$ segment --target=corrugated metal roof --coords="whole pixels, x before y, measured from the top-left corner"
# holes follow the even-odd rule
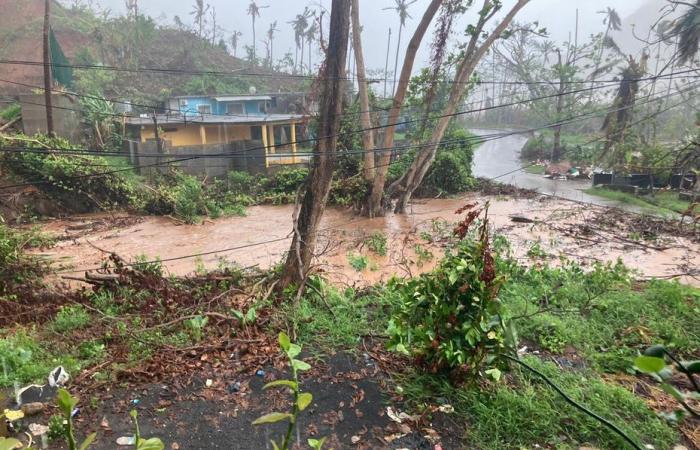
[[[183,115],[157,115],[156,119],[159,125],[192,123],[193,124],[261,124],[277,122],[282,122],[294,120],[304,120],[307,116],[296,114],[281,114],[255,115],[246,116],[242,115],[233,115],[229,116],[215,115],[202,115],[194,113],[186,117]],[[126,122],[130,125],[153,125],[153,120],[151,116],[148,117],[127,117]]]
[[[247,101],[262,100],[272,100],[272,97],[265,95],[251,95],[247,96],[228,96],[214,97],[215,100],[219,102]]]

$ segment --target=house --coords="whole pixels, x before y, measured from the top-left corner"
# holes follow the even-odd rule
[[[236,153],[236,159],[240,159],[246,148],[264,151],[261,156],[258,151],[257,161],[262,161],[265,168],[278,165],[303,164],[309,161],[308,146],[304,149],[296,143],[307,135],[306,122],[309,116],[296,113],[297,106],[288,99],[280,100],[281,95],[250,95],[183,96],[171,98],[165,102],[164,112],[153,115],[144,115],[125,119],[131,137],[142,144],[155,142],[156,135],[155,128],[157,123],[160,139],[165,142],[165,148],[176,153],[187,154],[186,148],[194,151],[217,146],[222,150],[222,158],[227,152]],[[301,149],[306,154],[296,155]],[[279,112],[283,107],[289,112]]]

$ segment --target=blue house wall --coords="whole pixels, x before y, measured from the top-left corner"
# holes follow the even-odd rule
[[[199,114],[199,105],[209,105],[213,114],[222,115],[227,114],[227,105],[230,103],[241,103],[239,102],[217,102],[213,97],[191,97],[186,99],[187,103],[187,107],[180,105],[179,108],[181,113],[194,114]],[[259,103],[264,100],[249,100],[244,102],[244,112],[248,115],[266,115],[262,111],[261,113]]]

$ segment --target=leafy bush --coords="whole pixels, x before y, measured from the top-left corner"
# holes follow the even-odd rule
[[[385,234],[381,232],[374,232],[373,234],[366,238],[364,242],[370,250],[377,254],[377,255],[384,256],[387,254],[387,238]]]
[[[0,111],[0,119],[6,122],[9,122],[15,119],[21,115],[21,106],[19,103],[15,103]]]
[[[21,329],[9,335],[0,335],[0,364],[5,364],[0,373],[0,386],[11,386],[16,381],[22,383],[35,382],[46,378],[47,374],[57,365],[63,365],[69,373],[77,368],[76,360],[70,356],[63,354],[57,357],[39,343],[32,334]]]
[[[82,305],[77,305],[73,306],[65,306],[60,309],[55,318],[53,325],[55,330],[59,332],[68,332],[84,328],[90,323],[90,316]]]
[[[521,150],[520,156],[522,160],[531,161],[542,159],[548,159],[551,154],[551,147],[547,147],[550,145],[546,140],[544,134],[540,134],[530,138],[528,140]]]
[[[18,137],[21,141],[21,146],[36,150],[36,152],[20,152],[4,154],[4,158],[9,169],[17,175],[33,182],[46,194],[62,205],[65,211],[76,212],[85,212],[103,209],[108,209],[119,206],[140,209],[143,205],[144,195],[132,172],[127,169],[131,167],[124,163],[124,172],[113,169],[114,163],[103,157],[78,155],[63,153],[62,149],[69,150],[74,148],[69,142],[61,138],[50,138],[38,135],[34,138]],[[0,138],[0,148],[16,145],[14,140]]]
[[[52,240],[34,228],[28,231],[13,229],[0,222],[0,295],[11,291],[14,286],[21,284],[27,284],[38,279],[48,268],[46,264],[38,259],[27,255],[25,251],[32,247],[42,247],[52,245]]]
[[[347,254],[348,262],[353,269],[359,272],[364,271],[369,266],[369,261],[367,257],[363,255],[356,255],[352,253]]]
[[[486,222],[482,225],[477,239],[464,239],[468,228],[480,211],[471,211],[456,231],[461,240],[453,251],[449,253],[434,271],[412,279],[391,281],[390,288],[396,291],[400,300],[390,321],[389,330],[391,337],[390,348],[416,358],[416,363],[434,373],[456,369],[471,378],[475,378],[484,363],[490,364],[493,357],[506,350],[505,326],[502,317],[504,311],[498,296],[502,278],[497,275],[489,242],[489,235]],[[490,372],[496,375],[500,372]]]

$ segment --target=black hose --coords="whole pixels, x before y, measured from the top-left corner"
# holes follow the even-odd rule
[[[613,431],[629,443],[631,447],[637,450],[644,450],[641,446],[634,442],[634,440],[613,423],[593,412],[575,401],[545,375],[518,358],[507,355],[502,355],[502,357],[515,362],[524,367],[541,378],[567,401],[571,405],[603,424]]]

